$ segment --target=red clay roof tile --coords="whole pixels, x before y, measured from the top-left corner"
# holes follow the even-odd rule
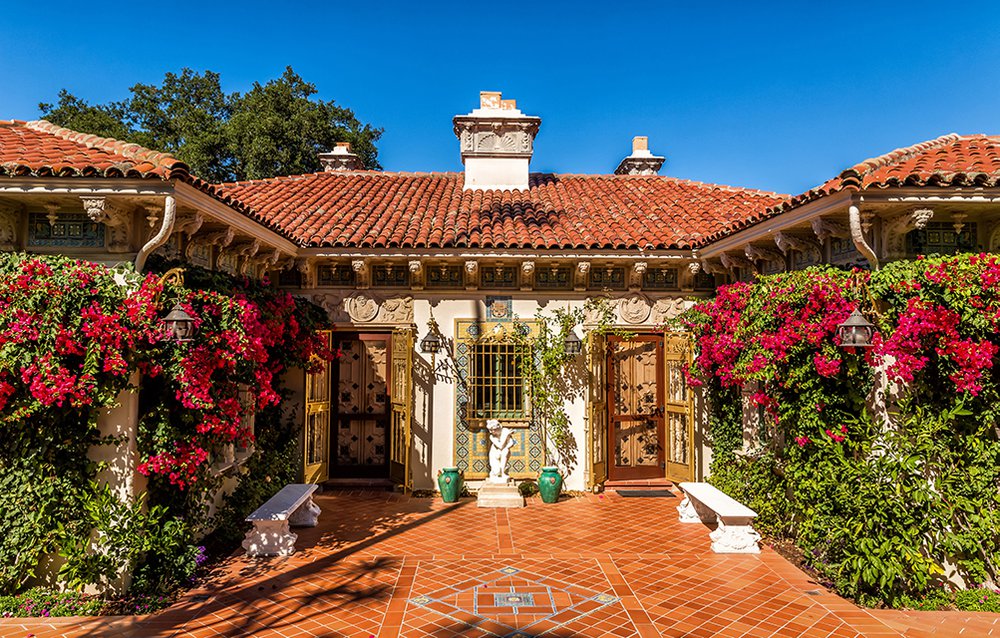
[[[947,134],[934,139],[898,149],[855,165],[817,187],[797,196],[789,197],[759,213],[736,221],[727,228],[707,237],[707,241],[712,241],[817,199],[846,190],[860,191],[910,186],[943,186],[1000,187],[1000,136]]]
[[[285,230],[303,244],[336,247],[594,249],[688,249],[702,244],[702,238],[727,226],[732,218],[742,218],[779,202],[784,197],[773,193],[726,187],[659,176],[581,175],[532,174],[527,191],[464,191],[461,173],[389,173],[361,171],[348,173],[328,172],[221,185],[223,191],[254,209],[264,220]]]

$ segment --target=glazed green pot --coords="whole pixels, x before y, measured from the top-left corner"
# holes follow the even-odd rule
[[[548,503],[554,503],[558,501],[563,482],[563,478],[556,466],[544,466],[538,480],[538,487],[543,502]]]
[[[437,480],[443,501],[447,503],[453,503],[458,501],[462,491],[464,481],[462,475],[457,467],[444,467],[438,474]]]

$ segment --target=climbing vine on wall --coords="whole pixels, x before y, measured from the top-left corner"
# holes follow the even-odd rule
[[[681,318],[696,342],[695,383],[703,383],[711,406],[712,482],[758,510],[760,527],[773,535],[793,539],[809,563],[845,593],[865,602],[899,603],[949,585],[946,570],[953,569],[968,585],[995,584],[1000,550],[999,447],[996,425],[1000,395],[994,361],[1000,346],[1000,258],[991,254],[959,256],[896,262],[875,273],[843,271],[824,267],[766,277],[721,288],[714,299],[700,304]],[[835,328],[860,304],[878,326],[872,349],[839,348]]]

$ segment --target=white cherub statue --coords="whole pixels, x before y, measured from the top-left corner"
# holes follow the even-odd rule
[[[506,470],[509,458],[510,450],[515,444],[511,429],[500,425],[499,420],[491,419],[487,421],[490,444],[489,456],[490,468],[489,483],[507,484],[510,478]]]

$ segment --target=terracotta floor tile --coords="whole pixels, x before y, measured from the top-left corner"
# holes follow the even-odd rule
[[[354,490],[324,494],[315,499],[324,511],[318,527],[299,530],[298,552],[289,558],[249,560],[239,554],[222,562],[199,590],[211,598],[195,603],[187,596],[171,608],[149,617],[77,619],[0,619],[0,636],[68,637],[101,635],[150,638],[237,636],[408,637],[499,638],[521,631],[532,637],[605,636],[624,638],[663,636],[813,636],[822,637],[890,636],[914,638],[949,636],[1000,637],[998,614],[863,610],[827,591],[767,547],[760,555],[718,555],[710,552],[709,526],[678,524],[675,499],[623,498],[617,495],[586,495],[547,505],[533,498],[523,510],[479,510],[472,498],[453,504],[374,491]],[[494,596],[514,593],[515,603]]]

